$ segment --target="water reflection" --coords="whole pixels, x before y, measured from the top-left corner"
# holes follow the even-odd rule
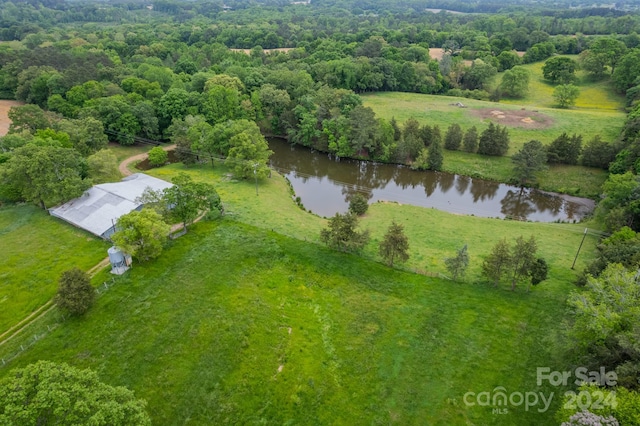
[[[311,151],[305,148],[292,146],[280,139],[270,139],[269,144],[274,153],[271,159],[272,165],[287,176],[304,206],[319,215],[328,217],[338,212],[347,212],[348,201],[356,192],[366,196],[370,202],[388,201],[434,208],[454,213],[490,217],[509,217],[520,220],[546,221],[565,220],[579,220],[593,209],[594,204],[592,200],[571,197],[501,184],[495,182],[438,172],[414,171],[404,166],[392,165],[337,158],[329,154]]]

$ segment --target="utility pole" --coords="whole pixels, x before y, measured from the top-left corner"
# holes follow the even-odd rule
[[[577,252],[572,265],[571,269],[573,270],[578,257],[580,251],[585,239],[587,234],[588,228],[585,228],[584,232],[583,237],[580,244]]]

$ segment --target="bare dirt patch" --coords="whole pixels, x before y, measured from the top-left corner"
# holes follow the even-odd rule
[[[7,134],[10,126],[11,122],[8,117],[8,113],[11,107],[23,105],[25,103],[21,102],[12,100],[0,100],[0,136],[3,136]]]
[[[282,52],[286,53],[295,48],[274,48],[270,49],[263,49],[264,54],[269,54],[276,51],[278,52]],[[231,48],[228,50],[235,52],[240,52],[248,55],[251,53],[251,49],[243,49]]]
[[[429,56],[433,59],[438,61],[442,59],[445,53],[443,48],[429,48]],[[473,61],[469,60],[463,60],[463,63],[467,66],[471,66]]]
[[[542,114],[534,110],[511,110],[491,109],[487,108],[485,109],[471,110],[470,113],[483,119],[488,119],[496,123],[512,127],[517,127],[531,129],[545,129],[550,127],[553,123],[553,119],[545,114]]]

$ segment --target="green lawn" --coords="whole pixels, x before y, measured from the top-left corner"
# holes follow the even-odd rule
[[[572,286],[562,279],[541,284],[530,293],[452,282],[394,270],[359,257],[337,253],[315,245],[227,219],[196,224],[188,235],[174,242],[158,261],[131,269],[103,296],[83,320],[69,320],[10,363],[17,367],[42,358],[95,369],[106,383],[128,386],[149,403],[148,410],[157,425],[191,424],[439,424],[443,425],[488,424],[552,424],[559,397],[546,414],[511,406],[508,414],[494,415],[489,407],[466,407],[463,398],[466,392],[489,392],[501,385],[509,392],[559,391],[536,386],[536,367],[564,368],[557,355],[560,348],[555,342],[565,313],[564,298]],[[96,277],[96,282],[104,281],[106,275]]]
[[[62,272],[76,266],[86,271],[106,257],[107,244],[87,233],[50,216],[45,212],[31,205],[0,207],[0,255],[2,259],[0,263],[0,334],[24,318],[51,299],[57,288],[57,279]]]

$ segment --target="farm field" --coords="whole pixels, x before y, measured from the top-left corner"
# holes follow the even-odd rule
[[[511,142],[508,157],[518,151],[525,142],[535,138],[547,145],[563,132],[570,134],[581,134],[585,142],[597,135],[608,141],[613,141],[619,134],[625,120],[624,111],[613,109],[588,109],[584,108],[562,109],[532,105],[525,103],[499,103],[454,97],[393,92],[379,92],[362,95],[364,105],[372,108],[377,116],[389,120],[393,117],[401,124],[409,118],[413,117],[423,124],[438,125],[443,135],[451,124],[458,123],[465,130],[475,125],[480,133],[487,127],[489,120],[508,127]],[[459,102],[464,104],[466,108],[455,106]],[[447,158],[445,150],[445,163]]]
[[[62,272],[75,266],[86,271],[106,257],[107,243],[85,232],[48,215],[48,213],[30,205],[0,207],[0,255],[3,259],[0,263],[0,335],[5,331],[51,299],[56,292],[58,277]]]
[[[360,257],[334,252],[314,243],[297,240],[228,219],[197,223],[187,235],[174,242],[158,261],[135,267],[116,282],[84,319],[67,321],[10,363],[16,368],[41,358],[95,369],[106,383],[127,386],[147,401],[154,424],[356,424],[551,424],[560,398],[555,399],[546,413],[518,406],[497,417],[489,407],[467,407],[462,400],[466,392],[492,391],[497,385],[511,391],[559,391],[535,386],[537,366],[562,367],[556,340],[565,312],[564,299],[573,286],[563,279],[554,279],[535,288],[531,293],[460,283],[394,270]],[[98,283],[105,279],[106,273],[94,279]],[[0,376],[9,370],[1,367]]]

